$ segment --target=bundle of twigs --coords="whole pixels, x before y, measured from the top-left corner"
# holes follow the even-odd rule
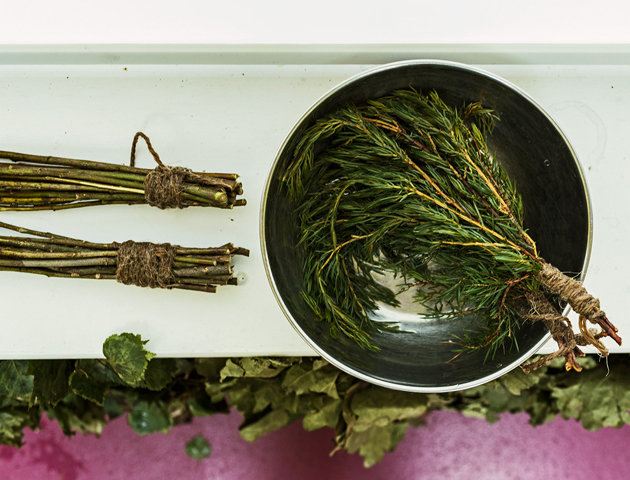
[[[302,137],[284,178],[290,197],[298,203],[301,235],[300,244],[305,251],[303,297],[320,320],[331,322],[331,335],[345,334],[367,349],[378,349],[369,333],[390,327],[371,319],[380,302],[397,306],[396,292],[380,284],[373,275],[387,269],[403,279],[401,289],[414,288],[416,300],[427,308],[430,316],[445,318],[472,313],[483,319],[482,326],[457,342],[465,352],[483,349],[491,356],[498,350],[515,346],[515,332],[524,321],[544,321],[560,350],[527,369],[538,367],[555,356],[565,355],[567,368],[581,369],[575,357],[583,355],[579,345],[592,345],[605,355],[609,353],[600,340],[605,335],[622,344],[616,330],[593,297],[578,283],[547,263],[539,254],[523,223],[523,205],[515,186],[489,152],[485,137],[493,131],[494,113],[475,102],[455,108],[444,103],[434,92],[428,96],[406,89],[360,106],[348,105],[317,121]],[[548,299],[549,294],[568,302],[579,315],[579,334],[575,334],[568,319]],[[587,321],[602,328],[598,330],[587,328]]]
[[[215,248],[188,248],[167,244],[138,243],[130,241],[122,243],[95,243],[28,229],[0,222],[0,227],[33,236],[0,236],[0,270],[38,274],[52,277],[75,278],[110,279],[126,284],[155,288],[172,288],[215,293],[217,285],[238,285],[237,278],[233,276],[231,261],[233,255],[250,256],[247,249],[234,247],[231,243]]]
[[[109,204],[141,204],[148,203],[159,208],[183,208],[189,206],[209,206],[223,208],[245,205],[247,201],[236,198],[243,193],[242,184],[237,181],[238,175],[234,174],[192,172],[180,167],[169,167],[163,164],[146,136],[138,131],[133,142],[130,166],[83,160],[0,151],[0,158],[13,161],[9,163],[0,162],[0,210],[34,211],[39,210],[57,210]],[[135,167],[135,149],[139,137],[144,138],[158,166],[154,170]]]

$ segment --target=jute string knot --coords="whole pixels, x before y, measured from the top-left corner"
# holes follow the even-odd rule
[[[590,295],[580,283],[570,278],[551,265],[546,263],[542,269],[538,276],[539,281],[551,292],[560,296],[561,299],[568,302],[573,309],[579,316],[579,328],[581,336],[585,343],[593,346],[598,349],[601,354],[605,356],[609,354],[608,350],[599,339],[597,335],[587,328],[586,323],[587,320],[592,323],[601,325],[601,321],[608,323],[605,313],[600,308],[600,304],[599,300]]]
[[[153,171],[146,175],[144,184],[145,198],[148,204],[162,209],[175,208],[185,208],[188,206],[182,198],[185,177],[190,173],[190,170],[180,167],[170,167],[163,164],[147,136],[141,132],[137,132],[134,138],[132,145],[130,165],[135,167],[135,152],[139,137],[144,139],[150,152],[158,165]]]
[[[568,302],[576,313],[585,317],[593,323],[596,323],[596,319],[605,315],[600,309],[600,304],[599,300],[590,295],[579,282],[565,275],[552,265],[545,263],[541,271],[538,276],[538,280],[551,292],[560,296],[561,299]]]
[[[580,335],[576,336],[572,329],[569,319],[558,313],[541,291],[536,291],[528,295],[530,311],[523,313],[523,317],[534,322],[539,321],[544,322],[552,337],[559,346],[559,350],[548,355],[535,362],[521,367],[526,374],[544,365],[557,357],[564,356],[567,358],[567,369],[574,368],[581,371],[581,367],[577,363],[575,357],[585,355],[577,346],[588,344]]]
[[[155,244],[148,242],[141,242],[127,241],[119,245],[117,256],[117,265],[116,280],[122,284],[154,288],[171,288],[174,280],[174,275],[172,269],[175,247],[168,243],[160,244]]]
[[[533,363],[522,367],[526,373],[535,369],[560,356],[564,356],[566,360],[565,365],[567,369],[575,368],[578,372],[581,368],[577,362],[577,357],[585,355],[577,346],[594,346],[602,355],[606,356],[610,353],[599,339],[607,334],[615,335],[614,328],[607,319],[605,314],[600,308],[599,300],[591,296],[580,283],[566,276],[550,264],[544,264],[537,278],[548,291],[558,296],[569,304],[579,316],[579,335],[574,333],[569,319],[557,312],[542,292],[532,292],[528,296],[530,310],[523,314],[524,318],[534,321],[544,321],[553,338],[558,344],[559,350]],[[608,329],[599,333],[586,327],[586,320]]]
[[[145,177],[145,198],[148,204],[155,206],[161,209],[176,208],[186,208],[188,205],[182,200],[183,184],[188,171],[181,167],[171,167],[163,165],[158,165],[154,170]]]

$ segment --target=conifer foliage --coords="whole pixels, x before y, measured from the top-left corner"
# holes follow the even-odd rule
[[[347,105],[320,119],[304,133],[284,177],[290,198],[299,204],[300,246],[305,252],[303,297],[319,319],[331,323],[331,336],[346,335],[366,349],[378,350],[370,335],[374,331],[394,328],[371,318],[379,303],[397,306],[397,293],[379,283],[376,274],[389,270],[401,278],[400,289],[414,288],[416,300],[427,309],[427,315],[442,318],[470,313],[481,317],[483,327],[456,342],[464,350],[483,350],[490,356],[499,349],[517,347],[515,332],[524,321],[544,321],[561,348],[554,356],[565,355],[568,368],[580,369],[575,357],[583,355],[577,345],[594,345],[601,353],[608,353],[599,338],[608,335],[621,342],[599,305],[578,283],[565,276],[539,256],[536,245],[523,226],[523,204],[515,186],[490,151],[485,138],[491,134],[497,116],[477,102],[455,107],[447,105],[434,91],[426,96],[413,90],[401,90],[363,105]],[[541,292],[550,293],[568,302],[580,315],[580,334],[574,335],[569,323]],[[586,319],[603,327],[600,333],[586,328]]]

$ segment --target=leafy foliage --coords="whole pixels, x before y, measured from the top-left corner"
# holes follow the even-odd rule
[[[600,369],[592,369],[582,374],[579,382],[569,377],[565,383],[554,390],[551,394],[561,415],[565,418],[574,418],[580,420],[585,428],[589,430],[596,430],[604,426],[617,427],[630,423],[630,378],[626,373],[614,368],[607,377],[601,375]]]
[[[24,360],[4,360],[0,362],[0,395],[19,400],[29,400],[33,389],[33,377],[26,374],[29,362]]]
[[[181,412],[171,411],[170,406],[175,404],[177,397],[170,394],[167,389],[179,367],[176,360],[156,358],[143,347],[148,341],[142,341],[139,335],[124,334],[109,336],[104,345],[105,359],[6,361],[0,361],[0,399],[3,403],[0,409],[0,443],[19,446],[22,438],[22,431],[26,426],[37,427],[40,415],[44,411],[59,422],[64,432],[69,435],[76,431],[89,432],[99,435],[107,421],[106,417],[113,418],[130,411],[130,425],[140,433],[150,433],[154,431],[167,431]],[[196,402],[198,413],[203,410],[224,411],[225,407],[220,404],[202,405],[210,400],[205,396],[199,401],[195,395],[195,390],[203,392],[203,386],[197,385],[196,389],[189,389],[185,393],[189,402]],[[190,416],[187,405],[184,409],[184,416]],[[186,368],[192,368],[190,361],[186,361]]]
[[[69,377],[72,371],[72,361],[62,360],[30,360],[26,375],[33,375],[33,387],[29,403],[31,407],[36,404],[56,406],[70,391],[69,382]]]
[[[149,362],[145,374],[145,381],[147,386],[150,390],[159,391],[166,387],[171,381],[177,370],[177,365],[174,359],[166,358],[155,358]]]
[[[211,454],[211,449],[210,445],[206,439],[203,436],[199,435],[193,438],[187,443],[185,448],[186,454],[195,459],[201,460],[210,456]]]
[[[173,425],[173,420],[168,409],[166,404],[160,401],[150,402],[143,400],[136,404],[129,414],[128,419],[128,424],[140,435],[158,432],[166,433]]]
[[[122,385],[127,385],[118,376],[110,365],[102,360],[87,359],[83,359],[78,361],[74,371],[70,377],[70,386],[74,393],[99,405],[103,405],[109,384]]]
[[[89,377],[85,370],[81,369],[72,373],[69,379],[69,383],[71,388],[74,393],[101,406],[104,404],[106,394],[108,389],[107,384],[96,381]]]
[[[103,346],[103,353],[116,373],[124,382],[133,386],[139,386],[142,381],[149,362],[154,354],[145,350],[144,345],[148,341],[142,341],[140,335],[135,335],[128,333],[110,336],[105,342]]]
[[[8,445],[18,447],[22,445],[23,433],[24,429],[28,427],[33,430],[39,427],[40,412],[38,408],[29,410],[28,405],[28,398],[21,400],[17,400],[7,397],[0,397],[0,445]]]
[[[102,431],[107,422],[105,415],[105,411],[95,403],[91,402],[71,393],[54,407],[46,410],[49,417],[57,420],[65,435],[70,436],[79,431],[83,433],[91,433],[98,436]]]
[[[244,439],[252,441],[298,420],[310,431],[326,427],[333,429],[336,449],[363,455],[365,466],[371,466],[396,447],[409,427],[422,424],[424,418],[434,410],[455,410],[465,415],[496,421],[502,413],[528,412],[532,425],[539,425],[560,416],[577,419],[587,428],[619,427],[630,422],[630,357],[619,355],[610,356],[610,371],[591,357],[579,359],[585,371],[579,375],[568,375],[560,358],[527,376],[518,369],[491,383],[461,392],[442,394],[415,394],[385,389],[353,378],[319,358],[298,357],[160,360],[149,355],[139,337],[125,335],[131,342],[114,342],[120,349],[116,358],[129,357],[136,366],[142,356],[148,364],[142,376],[125,374],[126,383],[118,372],[133,372],[118,362],[114,368],[109,359],[66,361],[1,361],[0,369],[0,444],[21,446],[24,428],[38,429],[42,412],[57,420],[66,436],[78,432],[100,434],[109,420],[128,413],[128,423],[140,434],[166,432],[175,425],[190,421],[193,417],[229,412],[228,404],[244,417],[239,432]],[[187,453],[195,458],[205,458],[211,450],[205,439],[195,438],[185,446]],[[58,400],[62,387],[58,379],[64,376],[68,394]],[[43,374],[53,373],[58,378],[38,378]],[[36,384],[38,391],[30,407]]]
[[[394,450],[399,442],[403,440],[409,425],[406,423],[395,423],[391,422],[382,426],[372,425],[368,429],[361,431],[355,431],[346,441],[344,445],[345,450],[349,453],[358,453],[364,457],[364,467],[370,467],[382,459],[385,452],[389,452]]]

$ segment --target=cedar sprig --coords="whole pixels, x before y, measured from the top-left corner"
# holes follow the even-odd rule
[[[522,314],[544,298],[533,294],[549,283],[542,276],[544,262],[523,225],[523,204],[514,184],[492,156],[485,139],[494,128],[495,114],[478,103],[469,103],[457,108],[447,105],[434,91],[427,96],[412,90],[403,90],[361,106],[348,105],[314,123],[304,134],[283,179],[291,199],[299,203],[300,245],[305,251],[303,297],[320,319],[330,322],[332,336],[343,333],[367,349],[377,350],[370,333],[394,327],[371,320],[379,303],[397,306],[396,293],[376,282],[375,275],[386,269],[401,277],[401,289],[415,288],[415,299],[429,310],[427,315],[442,318],[470,313],[482,318],[482,328],[457,341],[465,351],[486,348],[486,354],[492,356],[499,350],[517,346],[515,333],[523,322]],[[601,310],[589,320],[602,325],[604,332],[621,341]],[[575,354],[582,354],[574,342]],[[549,319],[530,315],[529,319]],[[585,344],[583,336],[576,343]]]

